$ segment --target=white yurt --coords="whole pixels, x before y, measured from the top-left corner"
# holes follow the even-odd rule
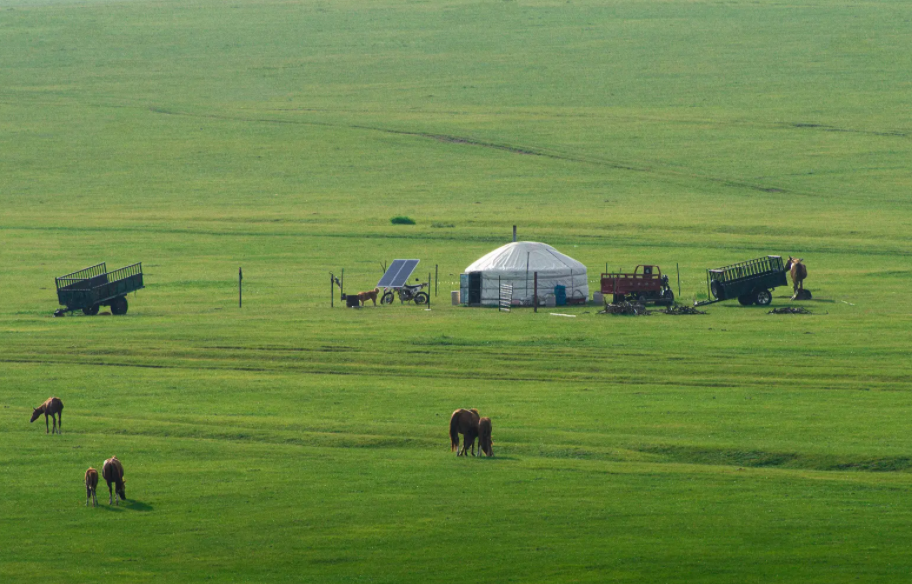
[[[488,253],[467,267],[460,279],[461,296],[463,304],[476,305],[497,305],[500,297],[499,284],[509,284],[513,285],[513,303],[531,305],[534,292],[534,273],[538,273],[538,295],[541,301],[555,294],[555,286],[564,286],[567,300],[588,299],[587,269],[582,263],[558,251],[549,245],[537,242],[513,242]]]

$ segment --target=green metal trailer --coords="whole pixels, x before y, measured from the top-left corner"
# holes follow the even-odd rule
[[[108,272],[104,262],[90,267],[56,278],[56,285],[59,303],[67,308],[57,310],[54,315],[61,316],[69,311],[82,310],[85,315],[97,315],[101,306],[109,306],[113,315],[125,315],[128,309],[126,294],[144,288],[142,268],[141,262]]]
[[[736,298],[741,305],[757,304],[763,306],[769,305],[772,300],[771,290],[778,286],[787,285],[785,264],[780,256],[769,255],[719,268],[707,270],[707,284],[710,300],[695,303],[695,306],[704,305]]]

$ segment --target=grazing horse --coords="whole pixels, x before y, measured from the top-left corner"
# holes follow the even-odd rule
[[[793,293],[792,300],[801,297],[803,298],[805,294],[804,292],[803,283],[807,276],[807,267],[802,263],[804,259],[796,259],[789,256],[789,259],[786,265],[786,268],[790,273],[793,284]]]
[[[492,434],[492,426],[491,419],[487,417],[483,417],[479,419],[478,430],[479,450],[489,457],[494,457]]]
[[[46,433],[50,433],[48,426],[48,416],[50,415],[53,422],[54,433],[62,434],[62,417],[63,403],[58,397],[50,397],[40,406],[34,409],[30,422],[34,422],[42,414],[44,414],[46,423]]]
[[[98,482],[98,473],[96,469],[90,467],[85,474],[85,478],[86,494],[87,498],[86,502],[86,506],[89,506],[90,499],[93,503],[93,507],[97,507],[96,489]]]
[[[112,456],[112,458],[105,460],[103,465],[102,476],[105,480],[109,489],[109,504],[118,504],[112,492],[112,483],[114,483],[117,496],[122,500],[126,501],[125,492],[125,483],[123,466],[116,456]]]
[[[464,454],[468,457],[468,450],[471,445],[473,457],[475,454],[475,441],[478,434],[478,429],[479,415],[476,409],[467,410],[465,409],[456,409],[451,416],[449,432],[451,440],[451,451],[456,450],[457,457]],[[463,434],[463,449],[459,448],[459,439],[458,434]]]

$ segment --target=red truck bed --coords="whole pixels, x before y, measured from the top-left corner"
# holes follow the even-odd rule
[[[667,279],[662,276],[660,267],[651,265],[638,265],[633,273],[602,273],[601,278],[601,292],[605,295],[611,295],[615,302],[624,300],[673,301],[673,295],[667,287]]]

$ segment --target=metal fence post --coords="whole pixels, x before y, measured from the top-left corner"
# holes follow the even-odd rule
[[[680,280],[680,274],[679,265],[680,264],[676,263],[677,275],[678,286],[679,292],[678,296],[680,300],[681,295]]]

